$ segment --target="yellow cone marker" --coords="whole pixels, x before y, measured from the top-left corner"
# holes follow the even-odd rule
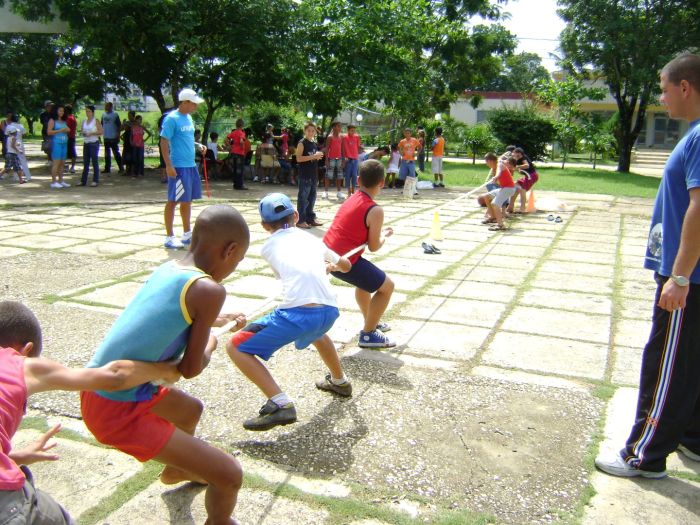
[[[432,240],[439,241],[443,240],[439,214],[436,210],[435,212],[432,224],[431,235]]]

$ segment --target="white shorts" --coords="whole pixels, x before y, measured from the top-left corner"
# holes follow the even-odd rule
[[[389,165],[387,169],[387,173],[391,173],[398,174],[399,172],[399,167],[396,165]]]
[[[509,202],[509,200],[515,193],[515,187],[507,187],[505,188],[498,188],[491,191],[489,193],[493,198],[492,202],[494,206],[501,207],[505,204]]]
[[[432,173],[435,174],[442,174],[442,170],[443,158],[442,156],[433,156],[431,160],[431,165]]]

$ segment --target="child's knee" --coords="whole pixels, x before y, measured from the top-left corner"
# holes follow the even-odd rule
[[[379,289],[378,291],[382,293],[386,293],[389,294],[393,293],[395,286],[393,280],[389,277],[387,275],[382,285]]]
[[[241,488],[243,479],[243,471],[239,462],[233,457],[227,454],[226,453],[226,458],[222,463],[220,471],[215,475],[215,479],[209,481],[220,490],[222,490],[229,492],[236,492]]]

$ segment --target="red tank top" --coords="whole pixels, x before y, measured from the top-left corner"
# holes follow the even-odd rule
[[[25,478],[24,474],[9,456],[11,449],[11,440],[18,428],[26,409],[27,393],[24,376],[24,357],[13,349],[0,347],[0,483],[0,490],[7,491],[19,490],[24,486]]]
[[[368,241],[368,228],[366,219],[370,209],[377,205],[369,195],[362,191],[358,191],[347,199],[338,210],[331,226],[323,238],[324,243],[332,250],[341,256]],[[350,262],[354,264],[363,254],[364,249],[349,258]]]

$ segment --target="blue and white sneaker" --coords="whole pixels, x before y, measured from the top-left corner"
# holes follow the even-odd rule
[[[367,332],[361,331],[359,337],[358,346],[362,348],[386,348],[395,347],[396,343],[388,338],[379,330],[373,330],[375,331]]]
[[[164,244],[165,248],[170,249],[180,249],[184,247],[183,243],[178,239],[174,236],[167,236]]]
[[[190,245],[191,243],[192,233],[193,232],[189,231],[184,233],[181,239],[181,243],[184,245]]]
[[[381,321],[376,325],[376,330],[378,330],[382,332],[387,332],[391,330],[391,326],[388,323]]]

